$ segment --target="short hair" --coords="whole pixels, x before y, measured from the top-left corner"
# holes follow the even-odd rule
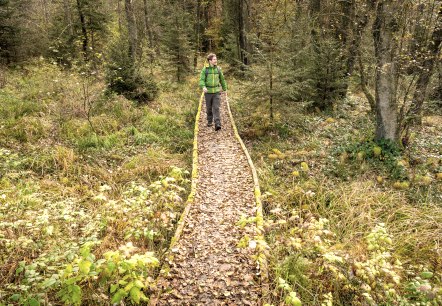
[[[209,61],[213,59],[213,57],[216,57],[216,54],[212,53],[210,53],[209,55],[208,53],[207,60]]]

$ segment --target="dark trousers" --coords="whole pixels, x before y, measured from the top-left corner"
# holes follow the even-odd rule
[[[206,109],[208,123],[212,123],[214,121],[216,126],[217,125],[221,125],[220,110],[220,94],[219,92],[217,93],[205,93]]]

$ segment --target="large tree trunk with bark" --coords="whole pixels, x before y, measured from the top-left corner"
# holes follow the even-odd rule
[[[125,0],[125,8],[127,24],[129,40],[129,53],[132,58],[133,61],[135,62],[138,46],[138,41],[137,30],[136,21],[134,13],[132,4],[132,0]]]
[[[376,109],[376,132],[375,136],[376,140],[386,139],[397,142],[398,138],[398,131],[397,92],[397,81],[398,69],[396,59],[397,44],[394,35],[397,30],[397,23],[395,18],[395,14],[398,9],[398,5],[395,0],[385,0],[378,3],[376,15],[376,19],[373,26],[373,33],[375,50],[376,64],[375,89]]]

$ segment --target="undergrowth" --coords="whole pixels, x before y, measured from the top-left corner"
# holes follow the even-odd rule
[[[274,305],[363,305],[440,305],[442,301],[442,268],[440,240],[442,236],[442,147],[441,120],[434,116],[424,117],[424,126],[414,132],[409,148],[400,148],[391,143],[374,141],[374,120],[367,110],[367,103],[356,94],[343,101],[333,110],[317,114],[306,111],[304,103],[274,101],[274,119],[269,118],[269,105],[256,102],[248,96],[249,83],[245,81],[232,84],[236,91],[230,91],[230,101],[240,133],[249,148],[258,173],[262,192],[266,234],[265,238],[269,245],[270,273],[273,285],[267,301]]]
[[[195,83],[177,84],[172,90],[164,87],[170,81],[157,78],[162,91],[158,98],[146,105],[139,105],[122,97],[106,93],[104,78],[98,73],[86,76],[74,69],[61,71],[57,66],[40,59],[21,68],[7,71],[7,83],[0,91],[2,106],[0,116],[0,305],[44,305],[48,304],[87,305],[103,305],[121,303],[137,304],[147,300],[150,285],[158,272],[158,267],[173,235],[190,186],[189,177],[193,136],[193,121],[196,113],[198,98]]]

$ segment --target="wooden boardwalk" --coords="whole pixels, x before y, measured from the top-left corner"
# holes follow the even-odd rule
[[[158,281],[156,294],[152,295],[150,305],[262,305],[262,293],[260,273],[255,260],[251,257],[256,251],[252,242],[247,248],[238,248],[237,244],[245,234],[252,238],[256,235],[256,223],[251,223],[243,229],[236,225],[241,216],[255,217],[257,213],[254,191],[254,183],[251,170],[247,158],[236,137],[229,116],[225,97],[223,94],[221,106],[222,129],[216,132],[213,127],[207,127],[204,101],[199,119],[199,130],[197,138],[198,152],[198,171],[194,201],[185,220],[181,235],[170,251],[170,261],[166,270]]]

